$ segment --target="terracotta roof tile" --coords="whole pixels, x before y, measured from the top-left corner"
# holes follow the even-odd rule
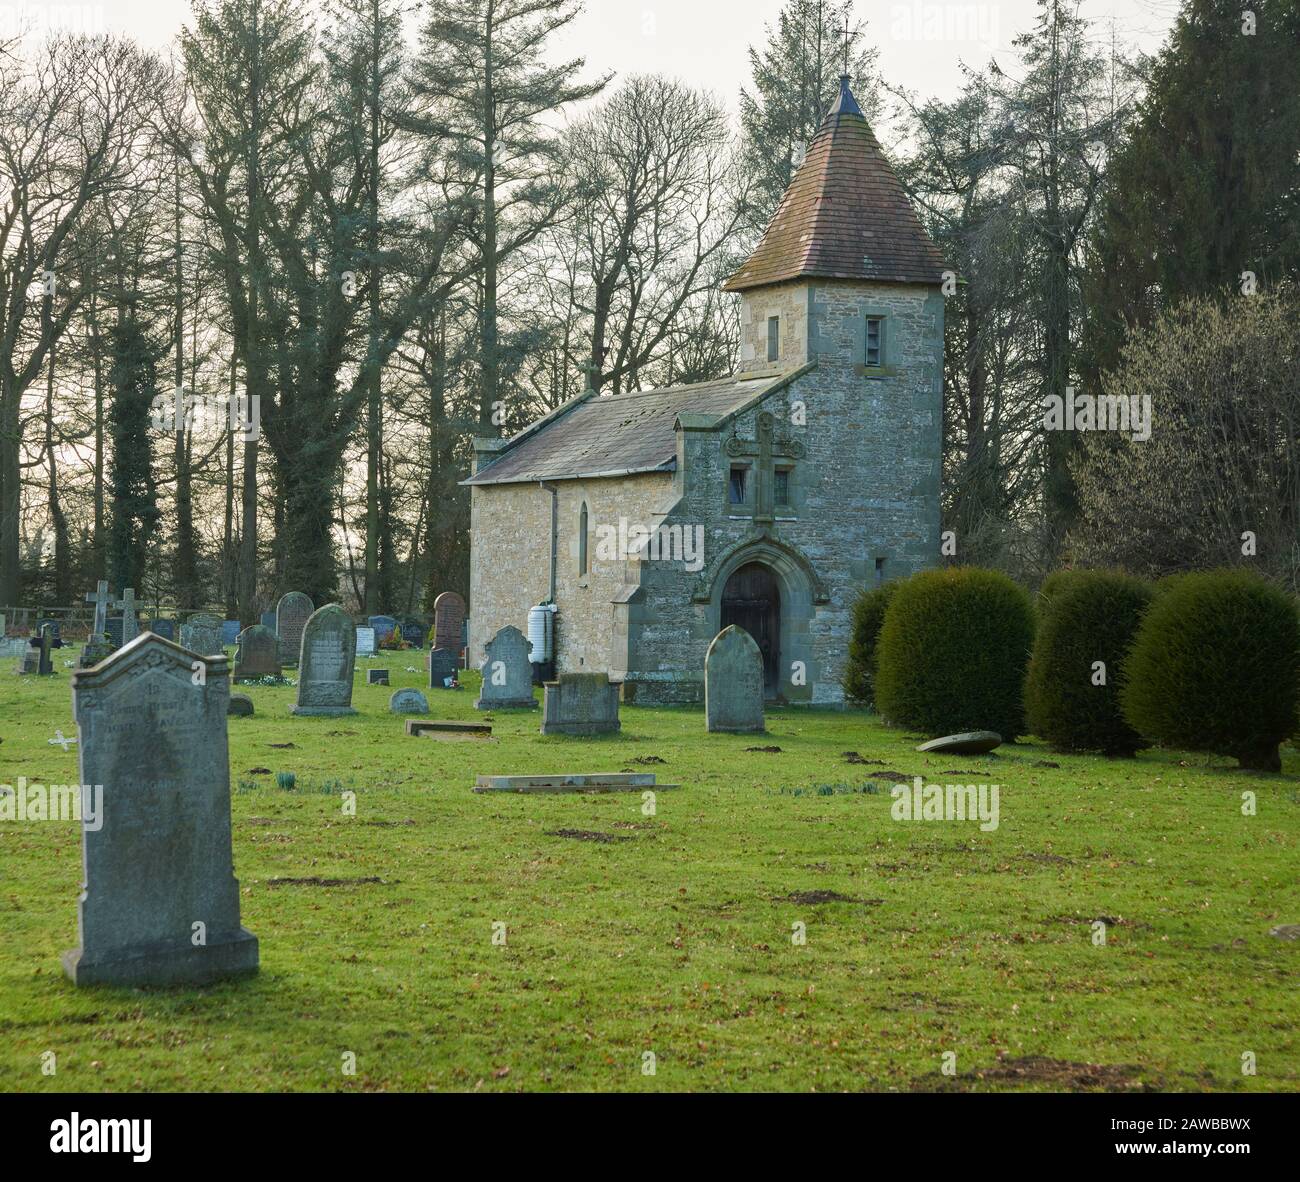
[[[830,109],[755,252],[724,285],[724,290],[737,291],[808,277],[856,279],[935,284],[941,283],[945,264],[935,244],[930,240],[848,88],[847,79],[842,79],[840,99]]]

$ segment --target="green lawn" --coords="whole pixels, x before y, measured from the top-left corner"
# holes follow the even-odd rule
[[[541,738],[537,713],[497,713],[491,741],[409,739],[386,707],[390,688],[423,683],[420,652],[360,661],[352,719],[290,717],[291,688],[241,687],[256,701],[257,717],[230,720],[234,853],[245,925],[261,939],[258,977],[195,991],[75,990],[62,974],[58,954],[76,943],[75,903],[82,873],[76,824],[0,823],[0,1089],[13,1091],[232,1090],[1074,1089],[1295,1090],[1300,1082],[1299,944],[1269,936],[1271,925],[1299,922],[1300,754],[1284,748],[1286,776],[1246,775],[1205,757],[1162,751],[1126,761],[1061,756],[1028,742],[985,757],[917,755],[916,740],[858,712],[773,710],[769,737],[706,735],[701,710],[624,708],[622,736],[600,739]],[[20,678],[0,668],[0,783],[76,781],[76,752],[47,744],[57,727],[72,735],[67,649],[56,654],[57,678]],[[893,821],[885,771],[1001,785],[1000,828],[983,833],[975,823]],[[475,773],[649,770],[680,789],[659,794],[656,816],[644,816],[639,795],[473,795]],[[474,684],[460,692],[430,691],[435,717],[476,718]],[[366,687],[364,668],[390,667],[393,687]],[[357,817],[343,816],[339,789],[357,792]],[[1110,918],[1105,946],[1093,944],[1092,920]],[[1242,791],[1257,792],[1258,816],[1242,816]],[[296,773],[295,791],[275,787],[279,771]],[[57,1056],[57,1075],[41,1074],[44,1052]],[[831,902],[791,898],[807,892],[834,892]],[[1257,1075],[1242,1074],[1243,1053],[1256,1056]],[[608,843],[550,832],[610,834]],[[944,1053],[955,1053],[955,1076],[941,1073]],[[806,924],[806,944],[791,942],[795,923]],[[493,923],[505,924],[506,944],[493,944]],[[273,885],[274,878],[345,880]]]

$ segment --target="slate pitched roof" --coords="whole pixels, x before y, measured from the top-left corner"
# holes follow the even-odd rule
[[[736,291],[808,277],[834,278],[938,284],[946,268],[942,256],[922,226],[902,186],[888,164],[878,142],[849,89],[848,78],[842,76],[840,96],[825,117],[761,241],[749,260],[723,285],[725,290]]]
[[[605,396],[582,395],[513,438],[502,453],[462,483],[468,485],[485,485],[674,470],[676,463],[676,420],[682,414],[716,415],[720,419],[772,392],[808,368],[803,367],[779,374],[745,378],[729,377],[703,383]]]

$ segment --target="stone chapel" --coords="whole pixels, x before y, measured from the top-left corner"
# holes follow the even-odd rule
[[[912,208],[844,78],[839,91],[755,252],[723,286],[741,297],[740,366],[732,376],[698,384],[601,396],[588,389],[510,439],[477,439],[471,486],[470,663],[480,663],[486,642],[505,624],[525,630],[530,607],[553,602],[556,672],[607,671],[630,703],[694,702],[702,699],[704,657],[711,639],[729,623],[743,626],[761,647],[767,697],[792,703],[840,704],[852,602],[861,588],[935,564],[939,554],[945,264]]]

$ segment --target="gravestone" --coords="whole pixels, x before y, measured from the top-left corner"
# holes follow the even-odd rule
[[[272,611],[261,612],[260,621],[261,625],[274,632],[276,625],[276,613]]]
[[[367,684],[372,685],[389,685],[389,670],[385,668],[383,669],[373,669],[367,670]]]
[[[304,628],[313,611],[312,601],[306,594],[299,592],[289,592],[280,599],[277,607],[275,631],[279,639],[281,665],[295,666],[299,663],[301,643]]]
[[[434,608],[435,615],[433,648],[448,648],[459,654],[463,646],[463,631],[465,615],[465,604],[463,599],[457,592],[443,592],[435,599]]]
[[[458,664],[457,653],[450,649],[435,648],[429,651],[427,662],[430,688],[447,688],[446,680],[458,672]]]
[[[29,674],[43,676],[52,675],[54,671],[52,664],[53,630],[48,623],[41,627],[39,635],[31,638],[26,647],[22,662],[18,670],[19,674]]]
[[[115,637],[115,643],[120,646],[131,641],[137,636],[139,631],[137,618],[134,592],[133,588],[128,587],[123,590],[121,599],[114,602],[113,606],[122,611],[120,636]]]
[[[221,637],[223,647],[236,644],[242,629],[240,621],[236,620],[225,620],[221,626]]]
[[[594,735],[620,731],[619,708],[619,692],[621,683],[610,683],[607,673],[562,673],[558,681],[544,683],[544,708],[541,734]]]
[[[975,731],[939,737],[916,746],[915,750],[919,752],[939,754],[968,754],[975,755],[988,753],[1002,744],[1002,736],[996,732],[988,731]]]
[[[390,696],[389,705],[389,712],[397,714],[427,714],[429,710],[428,700],[418,689],[404,688],[396,691]]]
[[[63,955],[64,968],[76,985],[150,986],[197,985],[258,970],[258,943],[240,923],[238,883],[233,872],[227,731],[229,668],[225,655],[195,655],[150,632],[129,643],[95,669],[78,671],[73,678],[73,708],[79,730],[80,781],[103,793],[97,808],[82,812],[84,886],[78,905],[79,947]],[[194,662],[206,666],[201,684],[194,684]]]
[[[480,666],[482,685],[480,696],[475,705],[476,709],[485,710],[503,708],[536,708],[536,701],[532,692],[532,667],[529,661],[529,644],[526,637],[515,626],[505,626],[485,646],[486,659]]]
[[[175,641],[176,635],[176,623],[173,619],[162,618],[149,621],[146,629],[168,641]]]
[[[223,650],[221,627],[222,621],[212,614],[199,613],[190,617],[181,626],[181,647],[203,655],[220,654]]]
[[[397,627],[397,620],[391,616],[378,615],[369,617],[368,621],[369,625],[374,631],[377,645],[382,645],[393,633]]]
[[[227,711],[228,716],[249,717],[254,715],[254,704],[250,697],[241,693],[230,693]]]
[[[34,635],[39,635],[41,629],[47,625],[51,627],[52,631],[52,647],[56,649],[63,647],[64,643],[61,636],[61,627],[59,621],[51,619],[38,619]]]
[[[239,635],[234,670],[235,683],[258,680],[268,676],[281,677],[278,642],[274,632],[260,624],[243,630]]]
[[[85,593],[85,601],[94,604],[94,613],[90,633],[92,640],[101,640],[106,629],[107,612],[110,600],[109,587],[107,580],[100,580],[94,593]]]
[[[291,709],[293,714],[334,716],[356,714],[351,705],[355,660],[355,628],[348,613],[339,605],[331,603],[312,613],[303,630],[297,702]]]
[[[6,638],[7,634],[7,623],[5,614],[0,611],[0,639]]]
[[[125,625],[125,617],[110,617],[105,622],[105,632],[112,648],[119,648],[124,644]]]
[[[763,732],[765,728],[763,707],[764,677],[762,654],[756,642],[744,629],[731,624],[717,634],[707,650],[705,661],[705,699],[706,729],[710,732],[739,733]]]
[[[356,627],[356,652],[358,657],[366,657],[373,656],[376,648],[376,636],[374,628],[368,627]]]
[[[419,622],[409,621],[401,624],[401,633],[403,640],[415,648],[423,648],[425,639],[425,629]]]
[[[11,657],[24,658],[29,645],[28,639],[24,637],[8,637],[0,639],[0,658],[7,658]]]

